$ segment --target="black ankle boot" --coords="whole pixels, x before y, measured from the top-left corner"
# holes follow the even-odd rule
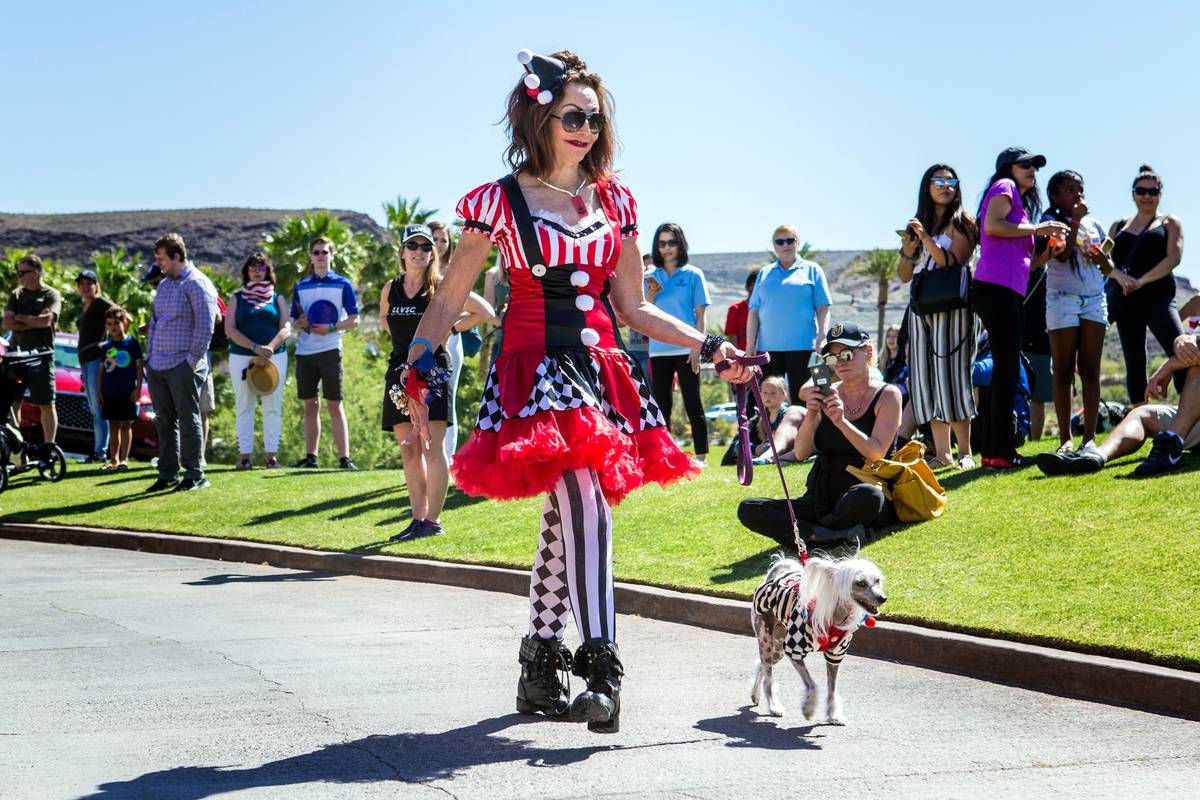
[[[524,637],[521,642],[519,657],[521,672],[517,687],[516,710],[523,714],[534,714],[540,712],[552,717],[562,716],[569,710],[569,690],[559,679],[558,672],[569,673],[571,666],[570,651],[563,648],[558,640],[533,637]]]
[[[624,673],[617,645],[613,642],[603,639],[591,639],[580,646],[573,659],[573,673],[587,680],[587,687],[571,704],[571,717],[577,720],[586,720],[590,731],[601,733],[614,733],[619,730],[620,696],[621,679]]]

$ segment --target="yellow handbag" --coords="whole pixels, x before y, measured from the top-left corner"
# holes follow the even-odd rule
[[[939,517],[944,513],[947,504],[946,493],[924,460],[925,446],[918,442],[910,440],[891,457],[864,463],[862,468],[847,466],[847,470],[865,483],[879,485],[894,506],[898,519],[905,522],[925,521]]]

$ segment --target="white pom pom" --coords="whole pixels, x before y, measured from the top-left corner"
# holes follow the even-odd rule
[[[571,273],[569,280],[571,284],[576,287],[582,288],[588,284],[590,280],[590,276],[586,271],[580,270],[576,270]]]
[[[531,62],[533,54],[529,49],[521,49],[517,54],[517,60],[522,65],[526,65]]]
[[[594,309],[594,300],[590,295],[582,294],[576,297],[575,304],[580,311],[588,312]]]
[[[527,88],[532,89],[538,89],[540,85],[540,79],[536,74],[530,73],[524,77],[524,83]]]
[[[583,328],[580,333],[581,342],[586,346],[591,347],[597,345],[600,340],[599,334],[594,329],[588,328]]]
[[[537,97],[537,102],[542,105],[549,105],[553,100],[553,94],[547,90],[542,90]]]

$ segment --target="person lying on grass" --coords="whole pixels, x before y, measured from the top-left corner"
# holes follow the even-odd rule
[[[1174,341],[1174,354],[1150,377],[1146,394],[1147,401],[1165,398],[1167,386],[1176,370],[1186,370],[1186,380],[1180,392],[1178,405],[1148,404],[1133,409],[1095,451],[1077,451],[1073,453],[1043,453],[1038,455],[1037,465],[1045,475],[1073,475],[1099,471],[1108,461],[1137,452],[1148,437],[1153,439],[1150,455],[1133,471],[1136,477],[1153,477],[1183,466],[1183,449],[1200,450],[1200,349],[1197,335],[1183,334]]]

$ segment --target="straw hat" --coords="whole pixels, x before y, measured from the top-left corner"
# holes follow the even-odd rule
[[[245,379],[249,388],[256,394],[261,396],[270,395],[278,388],[280,381],[279,373],[275,364],[268,360],[263,367],[256,362],[251,362],[245,372]]]

